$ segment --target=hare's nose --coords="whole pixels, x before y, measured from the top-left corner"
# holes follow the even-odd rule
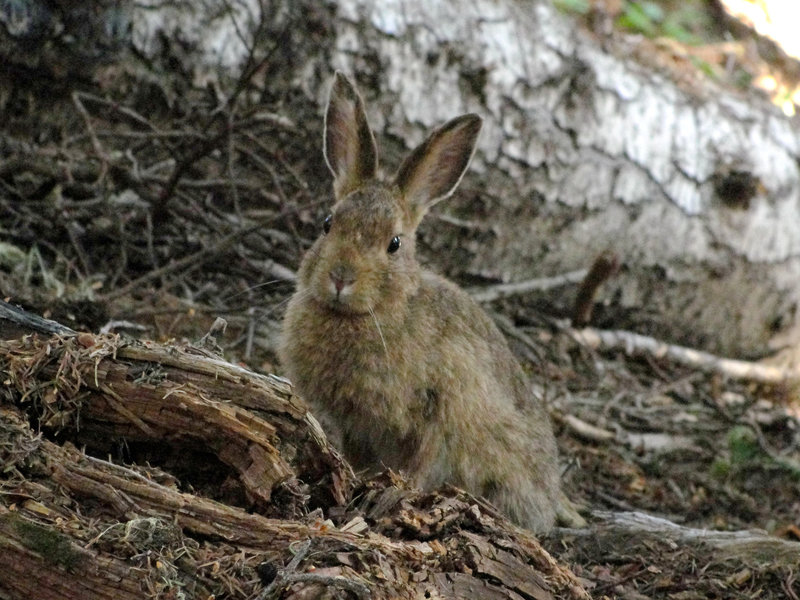
[[[340,266],[335,267],[330,271],[329,275],[334,285],[337,292],[341,292],[344,287],[353,283],[355,279],[355,276],[351,268]]]

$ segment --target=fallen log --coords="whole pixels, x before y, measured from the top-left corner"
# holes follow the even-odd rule
[[[229,364],[200,347],[136,342],[113,335],[78,334],[65,328],[38,335],[36,322],[24,321],[31,333],[20,338],[0,340],[0,363],[4,383],[0,414],[0,570],[0,595],[11,598],[138,598],[142,595],[243,598],[371,597],[376,598],[589,598],[574,575],[555,561],[529,533],[510,524],[489,505],[452,487],[425,494],[408,488],[402,478],[391,473],[362,482],[329,444],[320,428],[286,381]],[[19,311],[5,305],[2,318],[20,324]]]
[[[676,547],[712,550],[711,554],[720,562],[729,561],[758,564],[762,559],[768,560],[772,568],[793,568],[797,566],[800,555],[800,543],[779,538],[758,530],[744,531],[719,531],[681,526],[666,519],[639,512],[623,512],[595,511],[594,516],[599,520],[592,532],[592,543],[600,545],[607,544],[611,547],[629,547],[633,542],[642,543],[648,540],[671,544]],[[584,531],[571,531],[572,536],[583,537]]]

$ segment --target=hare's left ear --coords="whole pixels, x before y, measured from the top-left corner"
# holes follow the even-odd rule
[[[476,143],[482,124],[482,119],[476,114],[466,114],[451,120],[433,133],[406,158],[395,177],[395,182],[399,189],[415,226],[431,206],[450,195],[456,188],[468,166],[475,150]]]
[[[334,190],[337,200],[375,176],[377,169],[377,149],[373,134],[367,122],[363,101],[352,82],[345,75],[337,71],[331,89],[325,119],[324,154],[326,162],[334,177]]]

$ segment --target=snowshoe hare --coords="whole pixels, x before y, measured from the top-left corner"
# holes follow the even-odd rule
[[[323,423],[336,428],[346,456],[355,467],[377,471],[387,467],[405,472],[419,486],[428,490],[447,481],[490,500],[518,524],[540,532],[552,527],[560,492],[555,443],[545,406],[529,390],[526,377],[494,323],[467,294],[451,282],[420,267],[415,258],[415,230],[430,207],[452,193],[471,161],[482,121],[476,114],[457,117],[435,131],[405,159],[394,178],[385,183],[377,178],[377,150],[360,95],[345,75],[335,74],[325,119],[324,155],[334,178],[335,203],[323,224],[324,232],[301,261],[296,291],[286,310],[280,354],[284,367],[300,394],[313,404]]]

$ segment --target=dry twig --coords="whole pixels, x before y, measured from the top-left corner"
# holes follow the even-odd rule
[[[651,337],[620,330],[600,330],[591,328],[575,329],[569,328],[565,331],[579,343],[595,350],[623,350],[630,355],[645,355],[672,360],[678,363],[705,371],[718,373],[731,379],[752,381],[768,384],[777,384],[800,380],[800,372],[795,369],[787,369],[760,364],[752,362],[719,357],[710,353],[686,347],[669,344]]]
[[[582,282],[577,295],[573,311],[572,322],[574,326],[585,326],[590,322],[596,294],[601,285],[618,272],[620,265],[619,256],[611,250],[607,250],[598,255]]]
[[[539,278],[520,282],[501,284],[480,288],[473,288],[468,290],[473,299],[479,302],[488,302],[515,295],[520,295],[534,291],[543,291],[567,285],[581,282],[587,274],[587,269],[581,269],[556,276]]]

